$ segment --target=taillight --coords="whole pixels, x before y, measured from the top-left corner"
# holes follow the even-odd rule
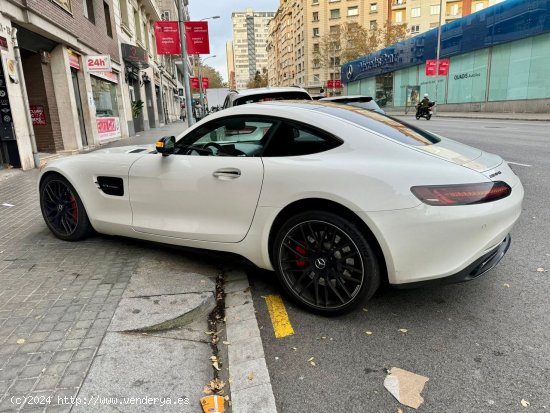
[[[411,188],[412,193],[423,202],[429,205],[440,206],[465,205],[477,204],[495,201],[506,197],[510,195],[512,190],[510,186],[501,181],[470,184],[424,186],[415,186]]]

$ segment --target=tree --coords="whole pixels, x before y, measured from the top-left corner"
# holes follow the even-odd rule
[[[250,80],[247,84],[247,88],[255,88],[264,87],[268,86],[268,72],[266,67],[262,68],[262,73],[259,72],[261,71],[256,71],[254,78]]]
[[[402,40],[406,37],[406,25],[386,25],[380,28],[376,27],[369,30],[357,23],[344,23],[340,25],[333,26],[332,30],[321,37],[318,46],[314,46],[314,64],[318,64],[322,67],[328,69],[339,68],[342,63],[357,59],[365,55],[387,47]]]
[[[221,74],[214,68],[208,65],[201,64],[200,68],[201,76],[209,78],[209,88],[218,88],[227,87],[222,78]],[[192,89],[192,93],[197,93],[200,91],[197,89]],[[195,72],[198,78],[198,67]]]

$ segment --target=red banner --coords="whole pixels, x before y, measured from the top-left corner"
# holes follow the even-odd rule
[[[426,65],[425,72],[426,76],[435,76],[436,74],[437,60],[426,60]],[[448,75],[449,67],[450,64],[449,59],[440,59],[439,62],[439,68],[438,72],[439,76],[446,76]]]
[[[338,89],[342,87],[341,80],[327,80],[327,88],[332,89]]]
[[[186,41],[187,49],[188,54],[210,54],[209,46],[208,27],[208,22],[204,21],[193,22],[187,21],[184,22],[185,28]]]
[[[162,55],[180,55],[180,41],[178,23],[177,21],[156,21],[154,25],[156,44],[157,50],[157,54]]]
[[[191,77],[191,88],[195,89],[199,89],[199,78],[197,77]],[[207,89],[209,86],[209,78],[207,77],[202,77],[202,87],[203,89]]]
[[[44,107],[43,105],[30,105],[31,119],[32,117],[32,123],[34,126],[39,125],[46,125],[46,117]]]

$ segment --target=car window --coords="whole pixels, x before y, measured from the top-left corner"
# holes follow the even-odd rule
[[[274,120],[268,120],[261,118],[234,116],[214,120],[203,125],[189,134],[185,136],[177,142],[175,153],[184,155],[221,156],[258,156],[263,150],[271,131],[278,122]]]
[[[306,92],[298,90],[297,91],[287,92],[265,93],[260,93],[252,95],[242,97],[238,98],[233,102],[233,106],[241,105],[251,103],[278,100],[312,100],[310,95]]]
[[[341,145],[341,140],[325,132],[297,123],[284,121],[273,132],[273,134],[262,156],[267,157],[297,156],[307,155],[326,151]]]

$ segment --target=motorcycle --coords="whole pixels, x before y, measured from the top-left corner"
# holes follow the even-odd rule
[[[416,119],[418,120],[422,117],[426,118],[426,120],[430,120],[432,116],[433,108],[435,106],[435,102],[429,102],[427,107],[423,107],[421,103],[418,103],[416,107]]]

